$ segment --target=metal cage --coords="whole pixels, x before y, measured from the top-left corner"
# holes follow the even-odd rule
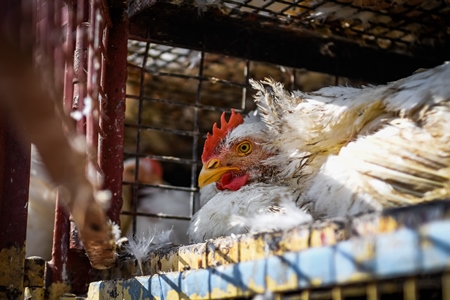
[[[383,83],[409,75],[418,69],[435,66],[450,58],[450,6],[448,1],[431,0],[427,1],[301,1],[291,0],[155,1],[76,0],[72,1],[33,1],[37,53],[51,58],[52,82],[63,91],[63,109],[92,148],[88,171],[103,178],[102,187],[111,190],[113,197],[109,211],[110,218],[119,223],[119,213],[132,222],[123,234],[138,235],[144,223],[169,229],[171,225],[184,227],[199,208],[197,178],[201,164],[200,157],[205,136],[222,112],[254,110],[249,80],[270,76],[292,90],[312,91],[326,85]],[[56,210],[53,258],[48,264],[36,259],[27,259],[21,267],[17,267],[24,258],[23,252],[0,257],[4,261],[11,257],[17,270],[12,288],[7,274],[0,271],[0,295],[11,298],[21,294],[24,286],[30,288],[32,297],[38,299],[58,297],[67,291],[66,298],[84,294],[90,299],[173,299],[177,298],[218,299],[260,297],[272,299],[450,299],[448,220],[449,204],[445,201],[348,219],[319,223],[282,232],[226,237],[202,244],[188,245],[187,239],[180,238],[179,243],[184,245],[152,252],[144,265],[145,277],[135,277],[138,273],[135,261],[119,264],[110,271],[98,271],[91,268],[67,215],[61,208]],[[2,123],[3,196],[17,189],[26,190],[27,182],[16,181],[13,185],[8,182],[16,161],[22,162],[27,153],[21,154],[10,141],[16,141],[16,134],[8,132],[10,125]],[[1,229],[0,250],[7,249],[17,232],[24,234],[24,219],[14,221],[22,225],[19,231],[5,231],[12,221],[3,218],[12,212],[24,213],[22,208],[27,197],[20,195],[21,203],[13,197],[1,197]],[[166,191],[168,201],[184,201],[185,207],[180,211],[147,209],[141,206],[151,193]],[[142,158],[149,158],[161,166],[164,176],[162,181],[140,181]],[[132,173],[128,180],[122,180],[124,160],[131,160]],[[28,177],[27,164],[16,163],[21,166],[18,178]],[[48,32],[56,32],[59,38],[49,38]],[[121,209],[123,200],[129,207]]]

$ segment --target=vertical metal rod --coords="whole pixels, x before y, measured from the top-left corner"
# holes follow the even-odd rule
[[[52,258],[49,264],[46,283],[48,287],[51,283],[59,283],[64,281],[67,277],[67,267],[69,243],[70,238],[69,235],[69,228],[70,226],[69,217],[62,205],[59,205],[60,201],[60,196],[57,192],[56,197],[55,215],[53,237],[52,254]],[[61,64],[54,65],[49,71],[51,71],[54,79],[57,73],[61,74],[62,70],[60,72],[56,72],[56,68],[64,69],[64,65],[61,61]],[[47,42],[55,52],[59,50],[55,49],[62,46],[51,41]],[[49,84],[55,85],[59,84],[61,86],[66,81],[59,77],[58,82],[54,80]],[[57,24],[52,26],[53,29],[58,31],[52,31],[53,35],[61,30],[58,26],[62,26],[62,24]],[[46,56],[49,60],[53,58],[53,55]],[[64,96],[63,99],[54,99],[57,101],[65,101]],[[49,35],[50,32],[44,33]],[[68,32],[67,38],[70,37]],[[60,9],[57,13],[61,13]],[[45,23],[49,20],[45,19]],[[41,42],[45,42],[44,38]],[[64,103],[64,107],[68,104]],[[49,15],[53,18],[52,14]]]
[[[64,279],[67,279],[67,270],[68,252],[70,240],[69,230],[70,224],[69,217],[62,203],[61,202],[59,192],[57,192],[56,201],[56,205],[54,227],[53,237],[52,258],[49,264],[49,272],[47,275],[50,280],[46,280],[47,285],[54,283],[59,283],[64,281]]]
[[[88,33],[87,48],[88,52],[87,59],[86,95],[86,99],[90,99],[91,103],[91,110],[87,112],[86,121],[86,141],[89,148],[97,154],[98,140],[98,131],[97,133],[98,117],[94,116],[94,111],[98,109],[98,90],[97,86],[101,75],[99,68],[101,62],[98,58],[99,42],[98,34],[100,30],[99,25],[99,20],[97,19],[98,13],[98,1],[91,1],[90,5],[89,28]],[[94,160],[93,155],[88,155],[88,159]],[[96,156],[95,154],[95,164],[97,164]],[[93,160],[87,163],[94,163]]]
[[[249,85],[250,73],[250,60],[246,60],[245,68],[244,69],[244,73],[245,79],[244,86],[242,89],[242,94],[241,109],[244,110],[245,110],[246,107],[247,91]]]
[[[442,283],[442,299],[445,300],[450,300],[450,273],[446,272],[447,273],[444,273],[441,280],[442,280],[441,285]]]
[[[300,300],[310,300],[310,290],[302,290],[300,296]]]
[[[379,300],[379,293],[378,284],[376,283],[369,283],[367,286],[367,291],[366,289],[367,295],[367,300]]]
[[[119,218],[122,205],[123,142],[124,136],[125,102],[125,95],[127,72],[127,65],[128,19],[125,12],[128,1],[122,1],[123,7],[109,10],[110,15],[113,20],[113,26],[107,31],[108,37],[105,38],[107,49],[108,60],[113,63],[106,64],[102,77],[108,76],[105,80],[104,91],[108,98],[104,99],[100,102],[100,110],[102,113],[100,117],[100,128],[103,134],[99,142],[99,165],[104,174],[104,184],[103,188],[110,190],[112,194],[112,198],[108,214],[111,220],[119,224]]]
[[[403,287],[404,296],[404,300],[416,300],[417,298],[417,283],[415,278],[410,278],[405,280]]]
[[[338,286],[337,287],[333,287],[331,292],[332,294],[332,299],[335,300],[342,300],[343,298],[342,292],[342,288]]]
[[[294,68],[292,68],[291,71],[290,79],[291,83],[291,91],[295,90],[296,86],[296,69]]]
[[[140,148],[141,130],[140,125],[142,124],[143,102],[145,87],[145,74],[143,70],[145,69],[148,57],[150,46],[150,42],[147,42],[142,62],[142,68],[140,71],[140,88],[139,92],[138,115],[138,127],[136,133],[136,148],[135,152],[140,154]],[[137,218],[135,214],[137,210],[138,202],[138,188],[137,184],[139,175],[139,159],[137,156],[135,159],[135,171],[134,178],[135,184],[132,185],[132,213],[133,211],[132,227],[133,235],[137,234],[136,233],[137,222]]]
[[[64,83],[64,76],[65,54],[62,45],[58,42],[51,41],[53,45],[57,43],[59,47],[54,47],[54,53],[53,57],[55,61],[55,64],[53,69],[54,75],[54,80],[55,86],[62,87]],[[63,20],[66,16],[63,13],[63,4],[61,0],[56,0],[58,1],[54,1],[54,27],[53,32],[57,32],[60,37],[65,33],[62,32],[63,24]],[[67,6],[64,6],[64,11],[67,11]]]
[[[74,67],[73,54],[75,50],[75,38],[74,34],[76,29],[75,21],[76,15],[76,9],[73,2],[67,4],[67,23],[66,42],[65,48],[66,50],[65,57],[66,59],[65,64],[63,105],[65,114],[69,114],[71,112],[73,103],[73,95],[74,89],[73,85],[74,75]]]
[[[84,100],[86,97],[87,66],[87,37],[89,30],[89,23],[84,22],[77,26],[76,35],[76,44],[74,56],[75,83],[74,90],[74,97],[75,99],[73,105],[75,109],[79,111],[83,111],[84,105]],[[86,118],[83,114],[82,119],[77,122],[77,132],[80,134],[86,134]]]
[[[191,188],[195,189],[197,186],[197,168],[198,160],[197,156],[199,135],[200,135],[199,126],[199,106],[201,102],[202,80],[203,76],[204,64],[204,51],[200,51],[200,61],[198,75],[199,79],[198,83],[196,96],[194,110],[194,121],[192,153],[192,159],[193,163],[191,166]],[[194,206],[195,192],[190,192],[190,216],[194,215]]]

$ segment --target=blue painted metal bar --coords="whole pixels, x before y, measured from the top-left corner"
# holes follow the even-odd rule
[[[201,299],[220,299],[253,295],[269,290],[276,292],[288,292],[307,288],[331,286],[338,284],[362,282],[416,275],[420,273],[430,273],[448,270],[450,266],[450,220],[430,222],[415,229],[403,228],[391,233],[371,236],[340,242],[333,246],[307,249],[299,252],[292,252],[263,259],[205,269],[155,275],[120,281],[107,281],[90,283],[89,299],[105,299],[100,295],[108,295],[111,299],[178,299],[182,298]],[[114,294],[116,298],[111,298]]]

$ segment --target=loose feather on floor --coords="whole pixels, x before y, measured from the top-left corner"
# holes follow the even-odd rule
[[[156,231],[152,229],[147,229],[149,230],[141,231],[134,236],[130,235],[125,238],[122,238],[119,242],[120,245],[119,256],[122,260],[132,258],[136,259],[141,276],[145,275],[144,262],[147,260],[150,253],[159,249],[171,246],[173,245],[172,238],[173,229],[162,231]]]

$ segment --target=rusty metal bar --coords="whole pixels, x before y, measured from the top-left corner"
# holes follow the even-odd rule
[[[66,280],[67,282],[67,268],[69,241],[69,230],[70,226],[69,217],[61,201],[61,195],[57,192],[56,203],[52,252],[52,258],[48,265],[46,280],[47,287],[54,283],[60,284]],[[61,63],[55,65],[53,69],[54,75],[59,74],[64,70],[64,75],[59,78],[54,77],[54,85],[58,87],[64,87],[63,93],[63,111],[67,111],[71,108],[73,88],[72,86],[73,70],[72,60],[67,62],[66,57],[68,52],[60,54]],[[64,15],[59,19],[60,23],[53,24],[52,29],[53,33],[60,31],[64,23],[67,23],[67,32],[62,33],[66,35],[66,51],[71,51],[73,47],[72,31],[74,27],[73,17],[73,7],[64,6],[59,8],[58,12]],[[38,47],[48,46],[49,50],[55,53],[62,52],[61,48],[58,49],[57,44],[47,41],[46,45],[38,45]],[[47,16],[41,20],[43,27],[49,21]],[[49,34],[50,31],[43,30],[41,34]],[[45,38],[40,43],[46,43]],[[45,3],[41,3],[41,11],[44,4]]]
[[[74,78],[74,61],[73,56],[75,49],[75,37],[73,33],[76,29],[76,7],[72,1],[67,4],[67,10],[66,19],[62,22],[67,26],[67,30],[65,34],[66,40],[64,47],[66,53],[64,81],[63,104],[64,112],[68,115],[72,110],[74,90],[73,82]]]
[[[123,154],[124,122],[125,114],[125,96],[127,72],[126,64],[128,33],[128,20],[126,12],[127,1],[123,1],[123,6],[115,7],[110,7],[109,15],[114,25],[109,31],[108,38],[107,51],[109,62],[115,62],[106,65],[105,72],[108,76],[104,89],[107,99],[102,99],[100,104],[101,108],[100,125],[101,130],[105,135],[99,142],[99,164],[101,169],[104,173],[104,188],[110,190],[112,194],[112,199],[108,214],[112,221],[119,223],[119,216],[122,205],[122,201],[121,190],[122,192]]]
[[[80,113],[80,117],[77,123],[77,132],[80,134],[86,134],[86,116],[82,113],[85,105],[84,101],[86,97],[87,65],[87,55],[88,51],[87,46],[87,41],[89,29],[89,23],[85,21],[78,26],[77,25],[76,36],[76,45],[74,57],[74,68],[75,72],[74,85],[74,95],[73,108]]]
[[[70,226],[69,217],[66,211],[61,202],[62,200],[58,191],[56,199],[56,205],[54,227],[52,255],[52,260],[48,263],[47,284],[49,286],[54,283],[61,283],[67,280],[67,267],[69,243],[70,236],[69,235],[69,230]]]

